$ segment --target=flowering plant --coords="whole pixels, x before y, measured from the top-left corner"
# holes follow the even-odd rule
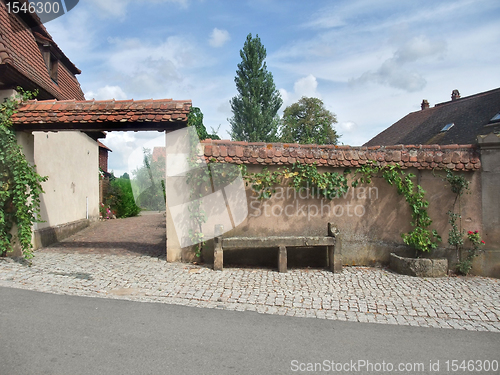
[[[109,205],[104,205],[104,203],[101,203],[100,210],[100,215],[102,219],[112,219],[116,217],[115,215],[116,215],[114,211],[112,211]]]

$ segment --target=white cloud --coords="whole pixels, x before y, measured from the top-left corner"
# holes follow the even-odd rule
[[[131,0],[87,0],[91,3],[100,11],[98,15],[102,17],[113,17],[122,18],[126,17],[128,5],[133,1]],[[182,7],[188,7],[188,0],[139,0],[139,2],[146,3],[162,3],[166,2],[175,3],[179,4]]]
[[[124,91],[132,95],[136,98],[147,98],[166,97],[179,97],[179,92],[184,92],[194,85],[195,81],[189,71],[210,63],[210,58],[200,58],[204,55],[190,40],[179,36],[171,36],[157,43],[137,38],[122,39],[116,38],[107,40],[111,45],[106,54],[102,56],[102,63],[110,73],[106,80],[111,84],[120,85]]]
[[[95,91],[88,91],[84,96],[89,100],[93,99],[100,100],[106,100],[111,99],[122,100],[127,99],[127,96],[123,90],[118,86],[111,86],[107,85],[100,88]]]
[[[302,78],[295,82],[294,87],[294,91],[296,95],[310,97],[314,97],[319,95],[317,91],[318,83],[315,77],[311,74]]]
[[[384,61],[376,71],[367,71],[357,78],[349,80],[353,84],[362,84],[370,82],[388,86],[410,92],[419,91],[426,87],[427,82],[420,72],[414,69],[408,69],[404,66],[429,57],[442,57],[446,49],[446,42],[442,40],[430,40],[423,36],[419,36],[411,39],[398,48],[391,58]]]
[[[395,58],[398,62],[402,63],[413,62],[426,57],[431,57],[433,56],[442,57],[446,49],[447,45],[444,40],[430,40],[424,36],[420,36],[413,38],[407,42],[397,50],[395,54]]]
[[[283,104],[282,109],[290,105],[299,100],[302,96],[309,97],[314,97],[321,98],[321,94],[317,91],[318,83],[316,78],[311,73],[307,76],[299,79],[294,83],[294,92],[288,92],[284,89],[279,90],[283,100]]]
[[[143,161],[143,148],[148,148],[151,150],[155,147],[163,147],[165,144],[165,135],[157,132],[150,131],[146,132],[108,132],[106,138],[102,142],[113,151],[109,155],[109,165],[112,166],[115,176],[119,177],[127,172],[131,177],[133,171],[142,165]]]
[[[410,92],[419,91],[423,89],[426,86],[427,82],[423,76],[417,72],[404,69],[396,61],[396,60],[391,58],[387,60],[375,71],[369,71],[364,73],[359,77],[348,81],[352,84],[365,84],[371,82],[392,87]]]
[[[355,122],[351,121],[347,121],[339,124],[336,126],[342,131],[351,133],[356,131],[358,127],[358,126]]]
[[[209,44],[213,47],[221,47],[231,39],[228,31],[226,30],[222,30],[215,28],[214,28],[212,32],[209,40]]]
[[[88,0],[100,11],[98,15],[103,16],[124,17],[126,13],[126,9],[130,0],[104,0],[106,1],[98,0]]]
[[[79,65],[94,58],[91,53],[96,38],[99,34],[99,27],[94,24],[94,17],[86,8],[78,6],[72,11],[62,17],[58,17],[57,19],[46,24],[48,30],[53,39],[66,55],[77,67],[82,68]]]

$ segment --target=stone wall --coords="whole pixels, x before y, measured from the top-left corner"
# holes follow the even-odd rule
[[[208,140],[202,142],[204,159],[228,163],[247,165],[249,172],[260,172],[264,166],[271,170],[297,162],[317,165],[322,171],[343,172],[345,168],[354,169],[372,160],[382,165],[397,164],[417,176],[417,182],[424,188],[429,205],[429,214],[433,220],[432,229],[436,229],[443,238],[441,245],[436,254],[448,257],[451,263],[456,262],[455,252],[447,245],[449,226],[447,212],[453,208],[455,197],[444,179],[446,168],[462,174],[470,181],[471,192],[462,197],[462,213],[464,229],[484,231],[482,187],[482,166],[480,150],[477,145],[405,145],[378,147],[325,146],[311,145],[254,143]],[[254,192],[247,186],[248,218],[225,236],[308,235],[326,235],[327,222],[333,222],[340,230],[343,237],[343,260],[345,265],[387,265],[391,251],[407,251],[400,234],[411,230],[411,217],[408,205],[403,197],[398,195],[396,189],[381,178],[375,178],[371,184],[352,188],[344,195],[331,201],[323,200],[303,192],[299,194],[291,187],[283,186],[268,200],[259,200]],[[500,277],[499,242],[487,240],[486,252],[474,262],[473,274]],[[275,264],[275,253],[263,249],[253,252],[228,252],[224,262],[239,264]],[[307,251],[296,253],[296,264],[303,266],[322,266],[323,253],[310,256]],[[209,249],[204,255],[209,262],[212,255]],[[189,261],[188,253],[183,249],[182,257]],[[493,238],[490,231],[487,236]]]

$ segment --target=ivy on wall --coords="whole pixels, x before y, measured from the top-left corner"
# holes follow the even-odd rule
[[[351,186],[355,187],[362,183],[371,183],[373,177],[379,175],[388,183],[396,187],[398,194],[403,195],[409,206],[412,217],[411,224],[413,228],[410,232],[401,234],[405,243],[416,250],[418,256],[425,252],[429,252],[436,248],[441,239],[436,230],[430,229],[432,222],[427,210],[429,204],[425,197],[425,192],[421,186],[414,183],[415,175],[404,171],[397,165],[378,166],[375,162],[371,161],[357,169],[352,177]],[[298,190],[305,188],[311,190],[311,195],[330,200],[339,197],[347,192],[349,187],[348,177],[353,172],[347,167],[343,173],[333,172],[319,172],[315,164],[306,164],[294,163],[291,168],[283,167],[271,172],[265,168],[259,173],[248,173],[243,177],[246,181],[258,195],[260,199],[267,199],[271,197],[275,186],[288,182],[288,184]]]
[[[48,179],[37,174],[34,166],[30,165],[17,142],[15,133],[12,127],[11,117],[16,111],[20,104],[34,97],[37,93],[26,92],[18,87],[19,94],[13,98],[6,99],[0,106],[0,256],[13,251],[13,244],[18,241],[24,257],[28,259],[33,258],[32,245],[32,239],[33,223],[40,222],[40,195],[43,191],[41,183]],[[17,236],[12,236],[12,229],[17,226]]]
[[[415,250],[417,257],[436,249],[442,239],[436,230],[431,228],[432,220],[428,212],[429,203],[425,198],[425,191],[421,186],[415,183],[416,174],[405,172],[400,165],[388,165],[382,166],[374,161],[368,161],[365,165],[358,167],[353,174],[351,169],[347,168],[341,173],[328,171],[320,172],[316,164],[302,164],[297,162],[288,167],[279,167],[272,171],[265,167],[259,172],[248,172],[246,165],[239,165],[246,185],[250,186],[260,199],[269,199],[276,191],[276,187],[288,184],[297,190],[304,189],[309,189],[311,195],[324,199],[331,200],[346,194],[350,186],[356,187],[360,184],[370,184],[375,176],[381,177],[389,184],[395,187],[399,195],[404,197],[408,205],[411,215],[411,223],[412,229],[407,233],[401,233],[402,241]],[[459,196],[465,188],[463,179],[447,169],[447,176],[453,192]],[[212,178],[210,170],[214,168],[208,168],[206,173],[202,176],[193,177],[187,182],[192,185],[193,193],[199,194],[198,187]],[[205,212],[199,212],[199,207],[192,207],[192,214],[200,229],[200,233],[193,232],[191,238],[201,240],[201,226],[206,220]],[[477,252],[478,246],[485,243],[479,240],[473,250],[465,260],[467,263]],[[223,164],[212,158],[209,162],[210,165]],[[201,244],[197,252],[198,257],[201,253]],[[471,233],[477,236],[477,231]]]

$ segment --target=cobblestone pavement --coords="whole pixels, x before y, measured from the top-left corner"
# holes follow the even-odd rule
[[[112,244],[106,239],[104,248],[81,238],[91,237],[92,231],[101,232],[105,223],[100,223],[53,247],[38,251],[30,266],[21,260],[0,257],[0,286],[20,288],[52,293],[177,304],[191,306],[292,316],[430,327],[500,332],[500,280],[480,277],[451,277],[424,279],[395,274],[383,269],[364,267],[347,267],[340,275],[324,270],[292,269],[284,275],[270,269],[226,268],[221,272],[216,272],[205,266],[177,263],[166,263],[164,257],[141,254],[136,245],[130,245],[130,238],[122,237],[126,250],[119,255],[120,243]],[[154,239],[161,246],[161,235]],[[148,229],[156,234],[155,224]],[[148,252],[153,252],[155,246],[151,245]],[[123,224],[133,226],[134,221]]]

